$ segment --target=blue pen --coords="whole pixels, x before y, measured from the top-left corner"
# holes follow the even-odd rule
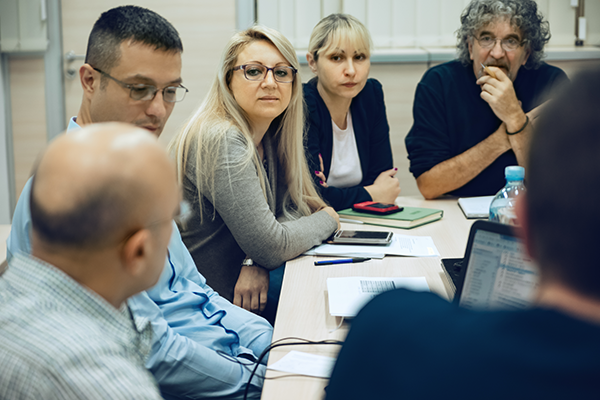
[[[343,259],[332,260],[320,261],[316,261],[315,260],[314,265],[328,265],[337,264],[354,263],[358,263],[366,261],[371,260],[371,258],[359,257],[355,258]]]

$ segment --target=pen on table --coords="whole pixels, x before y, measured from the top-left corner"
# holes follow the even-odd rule
[[[481,64],[481,65],[487,74],[491,77],[495,79],[497,79],[495,73],[482,63]]]
[[[339,217],[340,222],[350,223],[357,224],[364,224],[364,222],[359,220],[350,219]]]
[[[361,257],[355,257],[357,258],[341,259],[332,260],[316,261],[315,260],[314,265],[328,265],[337,264],[354,263],[358,263],[366,261],[371,260],[371,258]]]

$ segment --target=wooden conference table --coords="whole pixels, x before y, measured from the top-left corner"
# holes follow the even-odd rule
[[[395,276],[425,276],[431,291],[445,298],[451,298],[450,289],[441,269],[439,257],[416,258],[406,257],[386,257],[382,260],[372,260],[366,263],[315,267],[312,262],[326,257],[303,256],[287,263],[283,283],[278,313],[274,329],[273,340],[291,336],[318,341],[326,339],[344,340],[349,326],[345,321],[338,330],[341,319],[329,315],[326,282],[327,277],[358,276],[388,277]],[[469,230],[473,221],[465,218],[458,206],[456,199],[447,199],[428,201],[415,197],[399,197],[395,203],[402,206],[409,206],[435,208],[444,210],[444,215],[441,220],[409,230],[391,229],[400,234],[420,236],[431,236],[442,258],[463,256]],[[268,370],[267,377],[282,377],[277,379],[265,380],[262,399],[315,400],[323,398],[326,380],[304,376],[284,376],[288,374]],[[276,362],[291,350],[295,350],[335,357],[340,347],[336,345],[281,347],[270,352],[269,364]],[[6,240],[10,231],[10,225],[0,225],[0,274],[4,269],[6,262]],[[390,230],[390,228],[365,225],[343,224],[345,229],[376,230]]]
[[[313,261],[326,258],[314,256],[303,256],[287,263],[273,336],[273,341],[287,337],[296,337],[317,341],[327,339],[344,340],[350,326],[345,322],[336,330],[342,320],[338,317],[332,317],[329,313],[326,281],[328,277],[359,276],[386,277],[402,277],[425,276],[431,291],[447,299],[453,296],[440,264],[440,257],[417,258],[413,257],[386,257],[382,260],[372,260],[365,263],[322,266],[314,266]],[[409,230],[391,229],[400,234],[422,236],[431,236],[442,258],[454,258],[463,257],[470,227],[474,221],[465,218],[455,199],[447,199],[427,201],[417,197],[399,197],[395,203],[401,206],[408,206],[444,209],[444,215],[441,220]],[[323,399],[327,379],[293,375],[269,370],[266,378],[280,377],[276,379],[266,379],[261,398],[265,400],[295,399],[310,400]],[[339,345],[303,345],[282,347],[272,350],[269,359],[269,364],[276,362],[292,350],[335,357],[340,349]],[[343,223],[343,228],[365,230],[390,230],[391,228]]]

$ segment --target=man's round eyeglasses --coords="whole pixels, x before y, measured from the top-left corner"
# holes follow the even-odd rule
[[[511,37],[500,39],[487,35],[482,35],[481,37],[475,38],[478,42],[481,47],[485,49],[490,49],[495,46],[497,41],[500,41],[503,49],[508,52],[513,51],[524,44],[525,40],[520,42],[517,38]]]
[[[96,71],[116,82],[121,86],[130,90],[130,97],[135,100],[145,101],[154,99],[155,95],[160,89],[152,85],[140,84],[127,84],[113,77],[109,74],[97,68],[91,67]],[[177,86],[167,86],[162,89],[162,96],[164,101],[169,102],[181,102],[189,90],[181,85]]]
[[[260,64],[248,64],[236,66],[232,69],[233,71],[242,70],[244,71],[244,75],[247,80],[254,81],[261,81],[265,79],[268,72],[272,71],[275,81],[282,83],[288,83],[293,82],[297,71],[296,69],[290,66],[278,66],[270,68]]]

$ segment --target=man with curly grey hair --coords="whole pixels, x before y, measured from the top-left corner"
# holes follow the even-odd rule
[[[463,12],[457,35],[458,59],[428,69],[417,87],[413,109],[414,123],[405,140],[410,160],[410,170],[416,178],[419,189],[425,198],[430,199],[446,194],[463,197],[495,194],[504,184],[504,168],[509,165],[524,165],[534,119],[554,88],[568,79],[563,71],[542,61],[544,54],[543,49],[550,37],[548,22],[543,19],[534,0],[473,0]]]

